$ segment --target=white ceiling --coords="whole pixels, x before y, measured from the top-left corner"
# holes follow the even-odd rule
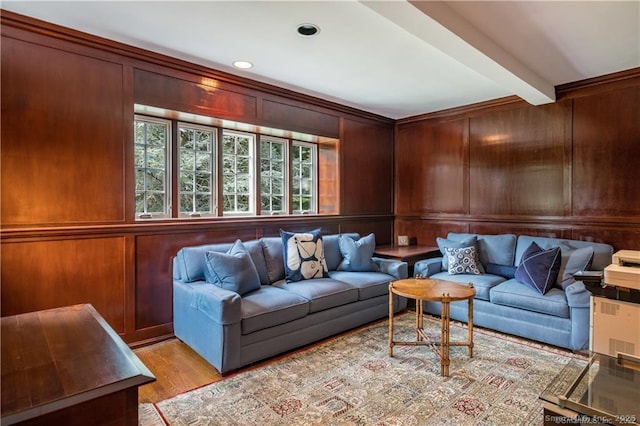
[[[516,94],[534,105],[554,102],[554,86],[640,66],[640,1],[396,1],[80,1],[3,1],[1,8],[235,74],[276,85],[396,119]],[[322,29],[316,37],[306,39],[296,33],[297,25],[312,22]],[[255,67],[244,72],[230,66],[237,58],[253,62]]]

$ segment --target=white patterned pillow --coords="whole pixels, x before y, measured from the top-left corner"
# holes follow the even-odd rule
[[[448,259],[448,271],[450,275],[459,274],[483,274],[484,270],[478,260],[475,246],[468,246],[470,247],[457,248],[447,247],[445,249]]]

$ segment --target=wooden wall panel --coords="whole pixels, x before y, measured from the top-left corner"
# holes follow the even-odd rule
[[[392,126],[384,126],[352,120],[344,119],[342,127],[341,152],[343,165],[341,180],[342,202],[342,213],[347,215],[354,214],[391,214],[393,210],[393,132]]]
[[[186,112],[218,118],[227,118],[244,120],[249,123],[255,123],[257,119],[257,101],[256,97],[230,90],[231,86],[209,78],[200,77],[199,82],[189,81],[135,68],[134,73],[134,99],[136,103],[151,106],[159,107],[181,112]]]
[[[636,87],[614,91],[597,96],[580,97],[574,100],[574,114],[573,118],[574,134],[574,163],[573,174],[574,184],[573,188],[574,214],[580,216],[629,216],[640,217],[640,84]]]
[[[336,138],[340,137],[339,122],[339,116],[317,111],[308,107],[297,106],[279,101],[264,99],[261,105],[262,109],[261,120],[261,124],[283,129],[308,133],[315,135]]]
[[[513,100],[481,104],[398,121],[396,128],[396,234],[416,236],[420,244],[431,244],[437,236],[444,236],[449,230],[487,234],[510,233],[604,242],[611,244],[617,249],[640,249],[640,183],[637,170],[640,160],[640,68],[563,86],[557,103],[535,107]],[[436,208],[447,204],[452,200],[434,190],[450,180],[451,169],[444,166],[452,160],[445,150],[441,151],[442,139],[439,134],[450,131],[451,122],[468,123],[468,162],[461,161],[457,169],[464,189],[452,191],[457,195],[468,191],[468,209],[463,208],[464,196],[459,197],[459,209]],[[457,139],[449,138],[454,145],[464,143],[464,123]],[[468,168],[468,180],[463,178],[464,168]],[[426,159],[422,170],[419,159]]]
[[[608,226],[591,226],[585,227],[581,226],[572,230],[573,239],[577,239],[581,240],[599,242],[610,244],[614,247],[614,251],[621,250],[640,250],[640,225],[622,226]]]
[[[4,243],[2,247],[1,268],[1,311],[4,316],[77,304],[90,303],[118,333],[125,333],[125,284],[127,275],[125,257],[126,250],[124,237],[98,238],[67,240],[51,240]]]
[[[460,222],[450,221],[445,220],[441,221],[424,220],[417,218],[408,218],[404,219],[397,219],[395,225],[396,235],[407,235],[411,241],[415,239],[416,245],[435,246],[437,237],[446,237],[449,232],[461,233],[465,233],[469,232],[468,224]]]
[[[124,162],[123,107],[123,69],[121,65],[9,38],[3,36],[1,77],[2,91],[1,161],[2,225],[58,224],[125,221],[124,192],[125,166]]]
[[[318,214],[340,214],[341,208],[340,201],[341,197],[340,178],[340,142],[337,140],[331,143],[327,143],[319,144],[318,154],[319,158],[318,183]]]
[[[425,121],[401,124],[397,128],[395,142],[395,172],[396,214],[445,213],[465,213],[467,209],[467,200],[468,152],[466,119],[437,123]]]
[[[538,107],[527,107],[470,117],[470,189],[470,214],[533,215],[565,215],[570,213],[570,196],[571,192],[570,169],[571,142],[570,125],[571,102],[566,101]]]

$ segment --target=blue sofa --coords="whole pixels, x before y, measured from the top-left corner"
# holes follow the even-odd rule
[[[206,268],[205,252],[227,252],[233,244],[215,244],[185,247],[180,249],[173,261],[173,279],[174,331],[176,336],[200,354],[222,374],[384,317],[389,313],[388,285],[390,281],[407,277],[407,263],[392,260],[373,258],[374,263],[379,267],[379,272],[356,272],[337,270],[343,258],[339,245],[339,234],[323,236],[324,253],[330,277],[286,283],[282,239],[278,237],[266,237],[242,243],[250,255],[260,278],[260,288],[243,295],[211,284],[205,280]],[[406,309],[407,299],[396,298],[393,305],[396,312]],[[359,234],[343,234],[358,241]]]
[[[441,257],[419,261],[414,265],[414,275],[464,283],[473,283],[477,293],[474,299],[473,320],[475,325],[573,350],[581,350],[588,347],[590,320],[590,292],[585,288],[584,283],[573,279],[572,273],[585,266],[578,256],[594,250],[589,270],[602,270],[612,261],[613,247],[607,244],[552,238],[510,234],[490,235],[449,233],[446,239],[439,238],[438,243],[444,255],[444,246],[467,243],[475,238],[478,259],[482,265],[485,273],[479,274],[451,274],[444,267]],[[523,254],[534,241],[542,250],[560,246],[562,265],[556,285],[543,294],[519,282],[514,276],[516,268],[520,265]],[[451,303],[451,318],[467,323],[467,301]],[[440,303],[424,302],[424,312],[440,315]]]

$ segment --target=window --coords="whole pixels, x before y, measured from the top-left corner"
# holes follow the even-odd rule
[[[318,150],[336,146],[335,140],[302,134],[295,134],[295,139],[285,137],[289,132],[200,116],[175,113],[136,105],[134,124],[135,211],[136,219],[192,218],[230,216],[306,214],[318,214]],[[142,114],[161,115],[172,119],[163,119]],[[332,183],[336,179],[324,179]]]
[[[216,139],[217,132],[213,129],[204,127],[180,123],[178,129],[179,147],[179,210],[181,215],[194,217],[215,215],[216,211],[215,203],[216,181],[214,172]]]
[[[287,160],[286,156],[288,143],[287,140],[263,137],[260,143],[260,159],[261,167],[260,172],[261,194],[261,214],[265,215],[282,214],[288,213],[288,206],[286,186],[287,178],[286,170]]]
[[[248,214],[254,212],[253,191],[253,185],[254,167],[252,155],[255,142],[255,135],[233,132],[224,132],[223,137],[223,147],[222,151],[223,169],[222,179],[223,191],[223,210],[224,214]]]
[[[135,194],[135,208],[136,216],[141,218],[160,217],[166,217],[170,215],[170,194],[168,190],[170,181],[169,140],[171,125],[170,121],[144,118],[136,118],[134,129]]]
[[[316,203],[316,183],[317,179],[316,152],[314,144],[299,142],[293,142],[292,165],[292,195],[293,209],[294,213],[305,214],[311,213],[315,214],[317,210]]]

